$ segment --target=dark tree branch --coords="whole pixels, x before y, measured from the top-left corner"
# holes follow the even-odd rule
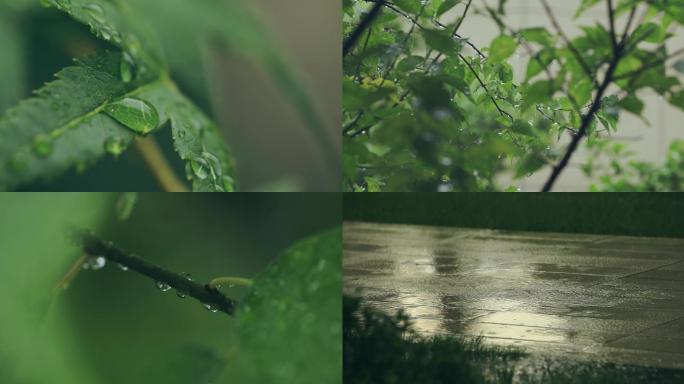
[[[360,37],[364,32],[373,22],[379,15],[381,11],[382,7],[382,3],[376,3],[371,10],[350,35],[343,43],[343,57],[346,57],[348,53],[352,50],[355,45]]]
[[[597,91],[589,111],[583,117],[580,127],[577,132],[573,137],[571,142],[567,149],[565,154],[559,163],[553,168],[552,173],[542,189],[542,192],[550,192],[560,175],[567,166],[578,147],[581,141],[587,134],[590,125],[595,117],[601,106],[601,101],[605,92],[613,81],[613,75],[622,57],[622,53],[623,45],[619,45],[608,68],[603,81]]]
[[[205,305],[208,305],[229,315],[233,315],[235,311],[236,303],[235,301],[227,297],[217,290],[190,280],[185,276],[166,270],[159,266],[155,265],[140,257],[116,247],[110,242],[104,241],[91,234],[81,234],[82,246],[85,253],[91,256],[104,256],[108,261],[118,263],[153,280],[167,285],[181,293],[196,299]]]
[[[609,27],[612,46],[613,51],[614,55],[618,48],[618,39],[615,24],[615,12],[613,4],[613,0],[607,0],[607,8],[609,20]]]

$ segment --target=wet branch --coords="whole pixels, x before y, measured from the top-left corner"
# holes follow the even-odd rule
[[[203,285],[188,279],[187,277],[177,273],[169,271],[142,258],[116,247],[110,242],[104,241],[90,234],[81,234],[82,242],[82,246],[85,253],[92,256],[102,256],[111,262],[118,263],[151,279],[157,282],[165,284],[185,295],[193,297],[205,305],[208,305],[231,316],[235,312],[236,302],[222,294],[220,291],[207,285]]]
[[[373,22],[379,15],[382,8],[382,3],[376,3],[370,11],[350,35],[343,43],[343,57],[346,57],[356,44],[358,40],[364,32]]]

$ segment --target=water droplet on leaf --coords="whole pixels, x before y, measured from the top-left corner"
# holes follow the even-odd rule
[[[33,146],[35,153],[39,156],[44,158],[49,156],[53,153],[54,147],[54,141],[49,135],[41,134],[34,138]]]
[[[133,98],[125,98],[111,103],[104,108],[104,112],[122,124],[139,134],[145,135],[157,129],[159,125],[159,116],[157,111],[152,105],[145,101]]]
[[[219,309],[214,306],[210,304],[204,303],[202,304],[204,308],[212,312],[212,313],[216,313],[218,310]]]
[[[117,266],[120,270],[124,271],[128,271],[129,269],[128,267],[122,264],[118,264]]]
[[[104,147],[106,152],[116,157],[122,154],[125,149],[126,145],[124,139],[117,137],[111,137],[106,140]]]
[[[157,288],[163,292],[165,292],[171,289],[171,286],[165,283],[157,281],[156,284]]]
[[[106,264],[106,258],[102,256],[93,256],[88,258],[86,262],[83,265],[83,269],[87,269],[98,270],[104,268]]]
[[[131,82],[134,76],[135,68],[135,63],[131,57],[128,53],[124,53],[121,60],[120,65],[120,72],[121,78],[123,82],[127,83]]]
[[[176,293],[177,297],[181,298],[181,299],[186,297],[186,294],[180,291],[176,291]]]

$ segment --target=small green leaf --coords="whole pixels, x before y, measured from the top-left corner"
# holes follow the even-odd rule
[[[514,54],[518,46],[516,41],[512,36],[502,35],[493,40],[490,46],[489,51],[489,60],[496,63],[500,62],[505,60]]]

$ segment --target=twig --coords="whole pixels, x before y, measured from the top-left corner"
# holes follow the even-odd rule
[[[165,192],[189,192],[188,188],[176,175],[163,153],[161,149],[152,136],[142,138],[135,139],[135,146],[149,168],[154,175],[158,182]]]
[[[546,0],[540,0],[546,13],[548,16],[554,28],[558,34],[563,40],[568,48],[572,52],[574,57],[578,62],[592,83],[593,83],[598,89],[599,85],[592,71],[588,65],[584,60],[582,55],[572,43],[564,32],[557,20],[551,8]]]
[[[465,7],[465,8],[461,17],[455,26],[453,31],[451,35],[452,39],[458,35],[458,31],[467,15],[468,12],[472,3],[472,0],[469,0]],[[431,68],[438,60],[442,55],[441,51],[432,61],[428,68]]]
[[[615,54],[618,48],[617,32],[615,26],[615,13],[613,4],[613,0],[607,0],[607,8],[609,20],[609,25],[610,35],[613,52]]]
[[[580,127],[577,132],[573,137],[571,142],[567,149],[565,154],[558,165],[554,166],[552,173],[542,189],[542,192],[550,192],[558,178],[563,171],[568,165],[571,158],[577,149],[579,144],[586,134],[590,125],[601,106],[601,101],[605,92],[613,80],[613,75],[620,61],[624,45],[620,44],[610,64],[603,81],[597,91],[589,111],[583,117]]]
[[[70,284],[75,278],[82,269],[83,266],[87,260],[88,256],[84,254],[72,265],[67,273],[63,277],[55,286],[52,293],[57,293],[62,290],[67,289]]]
[[[379,15],[381,11],[383,3],[376,3],[371,10],[366,16],[352,32],[348,38],[344,41],[343,46],[343,57],[346,57],[347,55],[353,48],[362,34],[372,23]]]
[[[195,298],[208,308],[219,310],[229,315],[233,315],[236,305],[235,301],[227,297],[217,290],[207,285],[203,285],[188,279],[187,277],[164,269],[138,256],[129,253],[116,247],[110,242],[104,241],[90,234],[82,234],[82,246],[85,253],[92,256],[102,256],[111,262],[118,263],[128,268],[152,279],[156,282],[167,285],[171,288],[175,289],[180,293]]]

